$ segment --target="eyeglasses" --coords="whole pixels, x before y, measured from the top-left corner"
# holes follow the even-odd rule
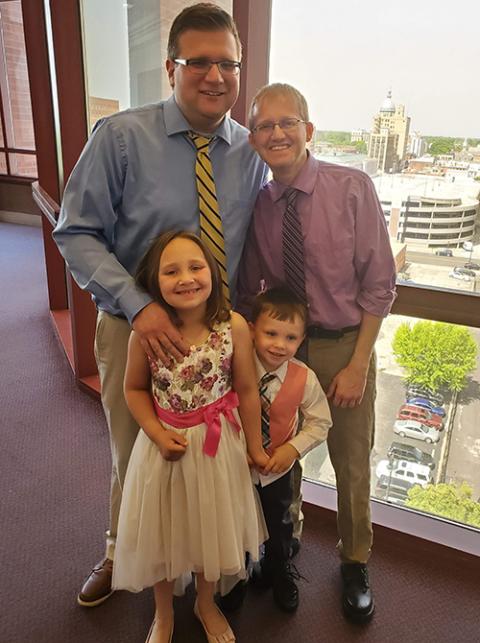
[[[211,60],[204,58],[180,59],[178,58],[173,61],[184,66],[192,73],[199,75],[207,75],[213,65],[217,65],[218,68],[222,76],[238,75],[241,68],[241,62],[228,60]]]
[[[297,127],[301,123],[307,123],[303,120],[298,118],[284,118],[279,121],[275,122],[268,122],[262,123],[251,129],[252,133],[256,133],[264,135],[272,135],[277,124],[282,131],[291,131]]]

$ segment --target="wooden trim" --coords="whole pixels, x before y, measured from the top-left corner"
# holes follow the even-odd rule
[[[50,0],[50,9],[55,55],[55,62],[62,148],[64,182],[66,182],[87,140],[88,132],[88,123],[85,97],[86,93],[84,74],[83,51],[80,8],[78,0]]]
[[[32,155],[36,155],[36,150],[29,149],[29,150],[21,148],[4,147],[0,147],[0,152],[2,152],[10,154],[19,154]]]
[[[60,208],[60,207],[40,185],[37,180],[36,182],[32,183],[32,194],[33,198],[43,215],[47,218],[50,223],[52,228],[56,225]]]
[[[37,177],[25,177],[17,175],[12,175],[0,174],[0,183],[9,184],[16,184],[31,185],[33,181],[35,181]]]
[[[54,123],[54,117],[47,38],[43,2],[32,2],[28,0],[22,0],[22,8],[31,100],[36,149],[38,176],[39,182],[54,201],[59,202],[60,198],[57,151],[56,150],[56,135]]]
[[[403,284],[396,287],[398,295],[392,309],[392,313],[413,317],[463,325],[473,327],[480,327],[480,294],[473,294],[431,287],[424,287],[412,286]]]
[[[233,0],[233,16],[237,25],[243,49],[241,79],[239,96],[232,110],[232,117],[240,123],[248,126],[248,112],[251,101],[259,88],[268,83],[269,77],[269,59],[271,20],[271,0]]]

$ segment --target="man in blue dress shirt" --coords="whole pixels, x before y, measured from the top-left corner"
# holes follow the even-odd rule
[[[224,233],[230,291],[234,296],[238,266],[256,195],[266,176],[265,166],[248,144],[248,131],[226,115],[238,98],[241,45],[232,17],[216,5],[203,3],[186,8],[175,18],[170,32],[166,67],[173,96],[166,101],[121,112],[98,122],[73,171],[65,190],[60,217],[53,236],[76,282],[92,294],[98,310],[95,351],[102,388],[102,401],[110,433],[112,457],[111,506],[105,558],[91,571],[77,597],[81,606],[98,606],[111,595],[111,575],[122,486],[130,454],[138,429],[126,406],[123,395],[123,381],[129,333],[132,327],[142,338],[145,351],[162,359],[167,353],[180,360],[188,349],[176,327],[172,325],[166,312],[145,293],[136,287],[132,276],[139,261],[152,239],[164,231],[172,228],[199,231],[198,197],[195,176],[196,147],[187,134],[192,131],[212,139],[209,149]]]

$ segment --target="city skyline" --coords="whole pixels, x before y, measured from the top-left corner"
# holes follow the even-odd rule
[[[480,8],[474,0],[458,0],[455,4],[455,11],[432,0],[425,0],[421,3],[406,0],[394,5],[375,0],[364,3],[357,0],[348,0],[348,11],[344,5],[335,6],[310,0],[299,0],[293,5],[287,0],[273,0],[270,69],[270,82],[290,82],[304,93],[309,103],[311,119],[319,130],[351,131],[357,129],[371,130],[373,116],[377,113],[390,89],[394,103],[405,105],[407,115],[411,117],[411,131],[417,131],[426,136],[445,136],[459,138],[480,138],[480,84],[475,81],[475,69],[480,51],[478,31]]]

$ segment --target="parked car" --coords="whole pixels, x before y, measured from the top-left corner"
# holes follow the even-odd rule
[[[435,255],[440,256],[445,256],[452,257],[453,255],[453,253],[451,249],[449,248],[440,248],[435,251]]]
[[[382,497],[387,501],[399,504],[404,504],[408,497],[408,490],[414,486],[414,484],[400,478],[393,478],[383,475],[378,478],[376,485],[376,494],[378,497]],[[388,491],[388,495],[383,492]]]
[[[411,398],[407,398],[407,404],[413,406],[425,409],[436,415],[440,416],[441,418],[445,417],[446,413],[443,407],[437,406],[427,398],[419,397],[415,397]]]
[[[389,460],[381,460],[376,467],[376,473],[377,477],[386,476],[397,479],[405,480],[410,483],[425,486],[432,481],[432,474],[429,467],[413,462],[401,460],[399,461],[394,461],[392,465]]]
[[[449,277],[456,279],[465,281],[470,282],[475,278],[475,272],[466,268],[462,268],[461,266],[455,266],[449,273]]]
[[[407,399],[416,397],[425,398],[436,404],[438,406],[443,406],[444,402],[444,398],[443,395],[430,389],[427,387],[414,384],[410,384],[407,388]]]
[[[468,252],[472,252],[473,250],[473,242],[471,241],[465,241],[462,246],[464,250]]]
[[[387,453],[388,459],[397,459],[415,462],[427,466],[433,470],[435,467],[435,463],[433,457],[429,454],[424,452],[417,447],[393,441]]]
[[[394,424],[393,431],[403,437],[410,437],[414,439],[422,440],[428,443],[438,442],[440,437],[440,432],[433,428],[427,426],[420,422],[412,420],[396,420]]]
[[[464,264],[464,268],[467,269],[471,270],[476,271],[480,270],[480,264],[473,262],[472,263],[471,261]]]
[[[402,419],[406,420],[410,419],[419,421],[438,430],[443,430],[443,423],[442,419],[439,415],[432,413],[427,408],[406,404],[401,406],[397,414],[397,419]]]

